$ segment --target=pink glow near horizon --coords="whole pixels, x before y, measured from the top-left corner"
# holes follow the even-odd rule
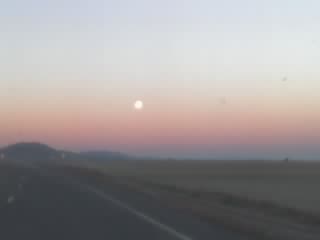
[[[75,150],[102,149],[112,149],[141,154],[149,149],[165,150],[171,147],[187,148],[199,151],[219,146],[224,149],[234,146],[262,146],[301,143],[309,144],[319,139],[320,129],[318,122],[320,115],[301,110],[300,112],[292,111],[271,111],[267,109],[252,108],[247,110],[230,106],[218,106],[219,111],[210,112],[197,108],[176,108],[176,106],[159,107],[152,109],[147,108],[140,112],[136,112],[130,108],[129,101],[127,111],[117,110],[110,112],[97,109],[67,109],[63,112],[51,110],[20,113],[14,118],[3,118],[0,126],[3,130],[0,143],[3,145],[9,142],[22,141],[39,141],[63,148],[69,148]]]

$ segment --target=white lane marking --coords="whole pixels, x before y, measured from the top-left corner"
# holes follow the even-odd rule
[[[171,235],[180,240],[192,240],[192,238],[185,235],[168,226],[141,212],[137,210],[115,198],[109,195],[90,186],[86,185],[81,185],[84,187],[89,191],[110,202],[117,206],[126,210],[137,217],[149,223],[150,224],[155,226]]]
[[[106,200],[121,208],[126,210],[137,217],[143,220],[152,225],[157,227],[163,231],[166,232],[176,238],[180,240],[193,240],[191,237],[187,236],[168,226],[149,216],[140,211],[139,211],[111,196],[102,191],[100,191],[89,185],[85,184],[80,184],[75,182],[68,179],[70,183],[79,187],[81,187],[85,190],[93,193],[105,200]],[[33,166],[33,168],[39,170],[39,172],[43,172],[41,168],[39,167]],[[49,174],[49,175],[57,177],[57,176]]]
[[[8,199],[8,204],[12,204],[15,200],[15,197],[13,196],[9,196]]]

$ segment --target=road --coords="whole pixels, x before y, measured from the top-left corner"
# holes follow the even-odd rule
[[[53,170],[47,175],[40,171],[14,166],[9,167],[0,165],[0,239],[31,239],[35,240],[52,239],[80,240],[84,239],[145,240],[189,240],[193,239],[242,240],[249,240],[249,238],[227,230],[220,226],[212,226],[184,212],[172,209],[149,197],[135,192],[126,190],[112,183],[98,189],[86,182],[69,181],[70,176],[61,177],[61,173],[55,174]]]

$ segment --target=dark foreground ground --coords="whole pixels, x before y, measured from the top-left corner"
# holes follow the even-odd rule
[[[17,165],[0,164],[0,239],[30,239],[34,240],[51,239],[74,239],[78,240],[85,239],[108,239],[167,240],[213,239],[222,240],[244,240],[249,238],[230,231],[218,225],[210,225],[185,212],[171,209],[160,202],[146,196],[119,186],[111,181],[98,189],[85,176],[82,180],[58,169],[52,168],[24,167]]]

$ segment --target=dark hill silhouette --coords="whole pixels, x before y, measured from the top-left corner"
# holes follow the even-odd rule
[[[53,148],[45,144],[33,142],[31,143],[17,143],[0,149],[0,155],[7,159],[20,160],[47,160],[62,159],[85,160],[122,160],[129,159],[132,158],[123,153],[108,151],[91,151],[80,153],[76,153],[68,151],[61,151]]]
[[[40,143],[15,143],[17,144],[10,145],[0,150],[2,154],[4,154],[5,157],[9,159],[22,160],[38,160],[55,158],[59,157],[60,154],[61,156],[61,152],[44,144]]]

